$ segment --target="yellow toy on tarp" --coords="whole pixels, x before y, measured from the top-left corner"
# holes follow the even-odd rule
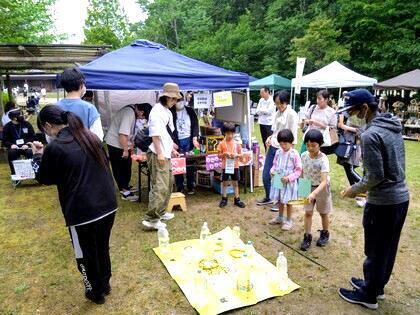
[[[218,314],[234,309],[255,304],[271,297],[287,295],[300,287],[288,278],[286,284],[280,285],[281,276],[277,268],[262,256],[255,252],[249,257],[245,256],[246,249],[245,245],[233,232],[229,226],[223,230],[214,234],[205,241],[195,239],[172,243],[162,252],[159,247],[153,249],[167,269],[169,273],[179,286],[192,306],[201,314]],[[243,276],[245,265],[247,267],[251,290],[244,292],[238,289],[238,279]]]

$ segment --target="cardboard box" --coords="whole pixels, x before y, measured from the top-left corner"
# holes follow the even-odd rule
[[[262,169],[253,169],[253,186],[256,187],[261,187],[263,186],[262,173]]]

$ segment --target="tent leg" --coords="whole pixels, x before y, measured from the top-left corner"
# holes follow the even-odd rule
[[[296,110],[296,94],[294,90],[293,97],[293,109]]]
[[[251,121],[250,108],[250,92],[249,88],[247,88],[246,93],[246,118],[248,122],[248,135],[249,143],[248,143],[250,150],[251,148],[251,142],[252,132],[253,128],[249,128],[254,125],[250,125],[253,124],[253,121]],[[252,194],[253,190],[253,179],[252,168],[252,164],[248,167],[250,167],[249,181],[250,185],[250,191]]]
[[[293,109],[293,101],[292,103],[293,99],[292,96],[293,98],[293,93],[294,89],[292,86],[290,96],[290,102],[289,102]]]
[[[341,93],[342,89],[340,86],[339,91],[338,99],[342,98],[341,97],[342,91]]]
[[[306,103],[309,99],[309,89],[307,89],[306,92]]]

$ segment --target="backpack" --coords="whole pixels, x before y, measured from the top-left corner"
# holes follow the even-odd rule
[[[137,131],[134,140],[134,145],[138,148],[143,152],[148,152],[149,148],[149,147],[152,143],[152,137],[149,136],[149,128],[147,127]],[[167,131],[173,140],[174,140],[174,135],[172,131],[169,126],[169,122],[166,127]]]

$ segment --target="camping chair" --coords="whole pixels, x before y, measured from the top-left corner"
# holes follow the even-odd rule
[[[12,162],[15,170],[15,174],[11,176],[12,185],[14,189],[23,181],[26,180],[31,180],[35,179],[35,175],[34,171],[32,167],[32,160],[30,159],[23,159],[21,160],[16,160]]]

